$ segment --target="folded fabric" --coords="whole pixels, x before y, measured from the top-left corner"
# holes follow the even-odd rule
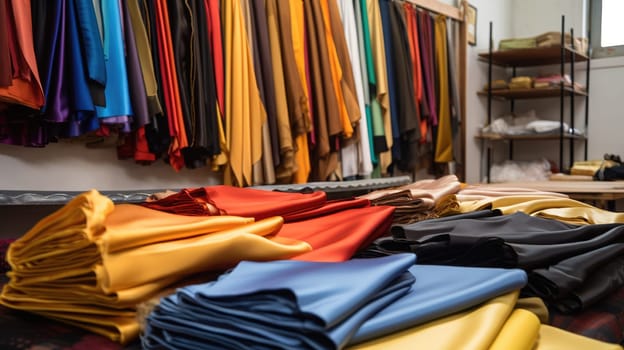
[[[616,242],[624,235],[624,225],[618,223],[587,225],[574,225],[556,220],[527,215],[520,211],[513,214],[477,219],[467,219],[448,217],[443,222],[436,219],[407,225],[396,225],[393,229],[394,243],[383,239],[379,244],[382,248],[413,252],[417,254],[421,263],[448,264],[448,259],[462,259],[464,264],[468,261],[473,261],[467,266],[492,266],[490,260],[497,262],[509,262],[513,265],[493,265],[504,267],[518,267],[526,269],[533,269],[551,265],[565,259],[585,253]],[[487,241],[493,245],[484,245]]]
[[[281,348],[314,349],[342,348],[358,328],[371,316],[388,305],[407,292],[414,282],[414,278],[407,270],[416,261],[412,254],[399,254],[375,259],[355,259],[340,263],[328,263],[293,261],[277,261],[261,263],[243,261],[231,271],[214,282],[183,287],[174,294],[163,298],[160,304],[147,318],[146,332],[142,338],[143,346],[147,349],[158,348],[165,345],[192,348],[239,349],[244,348]]]
[[[490,209],[496,209],[501,211],[505,214],[511,214],[519,211],[530,215],[555,219],[559,221],[575,224],[592,224],[615,223],[624,223],[624,214],[619,212],[613,212],[601,209],[586,203],[568,198],[554,198],[549,195],[511,195],[495,198],[490,198],[474,201],[464,201],[460,202],[460,212],[464,213],[477,210]]]
[[[475,307],[413,327],[349,347],[348,350],[389,350],[422,349],[450,350],[463,349],[487,349],[494,341],[513,310],[518,297],[518,291],[514,291],[489,300]],[[522,333],[515,336],[521,337]]]
[[[526,273],[519,269],[480,268],[426,265],[413,265],[409,270],[416,279],[414,284],[408,293],[381,311],[365,323],[361,327],[351,340],[351,344],[362,342],[399,331],[470,308],[492,298],[523,288],[527,281]]]
[[[540,321],[538,317],[531,312],[524,309],[515,309],[506,321],[493,342],[488,349],[493,350],[530,350],[534,348],[538,340],[540,325]]]
[[[619,257],[624,255],[624,243],[614,243],[561,261],[546,268],[535,269],[531,272],[530,276],[528,289],[535,293],[538,296],[550,301],[556,301],[566,296],[570,293],[584,284],[595,273],[600,270],[611,261]]]
[[[402,196],[404,191],[409,191],[409,195],[412,200],[421,199],[424,207],[431,210],[440,199],[449,194],[455,193],[460,189],[461,184],[455,175],[447,175],[436,179],[427,179],[419,180],[409,184],[393,188],[373,191],[367,194],[359,196],[359,198],[366,198],[374,202],[378,200],[383,200],[384,197],[394,198],[398,192]]]
[[[308,194],[271,191],[221,185],[191,189],[186,189],[158,200],[144,203],[143,205],[149,208],[173,213],[189,215],[230,215],[248,217],[252,217],[256,219],[261,219],[273,216],[283,216],[285,221],[289,221],[288,216],[297,214],[298,219],[302,218],[301,214],[320,207],[326,203],[327,198],[325,192],[317,191]]]
[[[382,235],[387,233],[392,223],[394,207],[386,206],[374,206],[361,208],[344,210],[327,215],[300,221],[286,223],[276,234],[276,238],[287,238],[307,242],[312,247],[311,251],[304,253],[293,258],[298,260],[335,262],[344,261],[351,258],[357,250],[367,246]]]
[[[624,284],[624,256],[619,256],[614,258],[589,276],[580,287],[574,290],[565,297],[556,300],[553,304],[556,309],[564,313],[577,313],[586,309],[592,310],[591,306],[604,300],[612,294],[621,289]]]
[[[30,311],[60,319],[107,336],[116,341],[125,342],[137,337],[138,323],[135,306],[167,287],[193,273],[222,271],[235,265],[242,260],[268,260],[285,259],[307,252],[312,248],[308,243],[293,239],[274,236],[284,223],[282,217],[271,217],[257,221],[252,218],[225,215],[219,216],[184,216],[153,210],[142,206],[127,204],[114,205],[110,199],[94,190],[79,195],[62,208],[42,220],[9,247],[7,260],[11,266],[10,281],[4,287],[0,296],[0,303],[11,308]]]
[[[617,344],[609,343],[594,339],[570,332],[548,325],[542,324],[540,327],[539,336],[539,340],[534,350],[547,350],[570,349],[581,349],[604,350],[623,350],[622,346]]]
[[[620,345],[600,341],[544,324],[540,324],[538,318],[532,313],[517,307],[516,303],[518,295],[517,291],[499,296],[467,310],[434,320],[425,324],[368,341],[348,348],[350,350],[393,350],[414,349],[418,348],[442,350],[469,349],[515,349],[538,350],[579,349],[612,350],[622,350]]]

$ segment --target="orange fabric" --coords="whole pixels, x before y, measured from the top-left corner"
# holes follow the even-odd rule
[[[345,138],[350,138],[353,133],[353,128],[349,116],[341,84],[343,77],[343,72],[338,55],[331,28],[329,15],[328,0],[321,0],[320,3],[324,25],[324,34],[326,38],[329,60],[329,64],[332,78],[332,82],[337,100],[340,113],[339,117],[342,125],[342,133]]]
[[[335,262],[349,260],[357,250],[367,246],[382,235],[387,233],[392,223],[394,208],[385,206],[371,206],[367,207],[339,211],[334,213],[296,222],[286,223],[276,236],[305,241],[313,247],[311,251],[292,258],[297,260]]]
[[[188,190],[184,190],[180,192],[156,201],[144,203],[143,205],[153,209],[187,215],[230,215],[248,217],[253,217],[257,220],[273,216],[282,216],[288,223],[290,215],[308,214],[311,210],[322,207],[326,202],[326,192],[318,191],[308,194],[279,192],[222,185],[218,185]]]
[[[406,3],[404,5],[407,30],[410,51],[412,63],[413,81],[415,97],[415,101],[417,102],[417,108],[419,107],[422,99],[422,76],[420,55],[419,40],[417,28],[417,21],[414,7],[410,4]],[[428,130],[427,121],[420,118],[420,113],[416,114],[420,128],[420,132],[422,136],[419,143],[426,143],[427,139],[426,137]]]
[[[20,51],[12,53],[17,57],[17,62],[12,62],[15,64],[26,64],[26,66],[15,67],[18,74],[13,76],[12,84],[9,86],[0,86],[0,101],[19,104],[35,109],[40,109],[45,103],[42,86],[41,86],[34,48],[32,28],[31,5],[30,0],[22,0],[18,1],[10,1],[12,7],[8,9],[12,14],[15,26],[13,32],[18,45],[15,49]],[[1,25],[8,25],[6,22]]]
[[[283,218],[276,216],[253,222],[253,218],[234,216],[185,216],[161,212],[133,204],[114,205],[110,199],[93,190],[78,196],[57,211],[41,220],[23,236],[11,244],[7,254],[7,260],[11,266],[10,281],[3,287],[0,303],[11,308],[30,311],[61,320],[107,336],[116,341],[125,342],[138,336],[138,319],[136,313],[136,305],[147,300],[175,283],[182,284],[181,280],[187,276],[201,272],[203,277],[234,266],[242,260],[264,261],[289,258],[310,251],[312,246],[303,241],[275,235],[283,225]]]
[[[176,77],[177,76],[173,53],[168,11],[166,3],[161,0],[155,0],[157,22],[159,38],[159,48],[160,64],[163,84],[170,131],[172,138],[168,153],[169,153],[169,162],[174,169],[179,170],[184,166],[184,160],[180,150],[188,146],[188,142],[186,132],[184,125],[178,85]]]

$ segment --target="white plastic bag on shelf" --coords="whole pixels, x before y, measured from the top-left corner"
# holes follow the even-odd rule
[[[515,161],[509,160],[493,165],[490,174],[490,182],[496,182],[543,181],[548,180],[551,174],[551,165],[549,161],[545,159],[533,161]]]

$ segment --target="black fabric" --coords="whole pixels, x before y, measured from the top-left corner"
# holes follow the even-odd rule
[[[195,127],[191,131],[189,147],[183,149],[182,153],[187,168],[197,168],[206,165],[208,158],[220,153],[218,126],[217,98],[214,69],[206,13],[204,2],[200,0],[189,1],[191,5],[191,14],[190,23],[192,30],[195,35],[191,38],[192,46],[190,54],[194,63],[192,67],[194,74],[189,78],[192,101],[192,123]]]
[[[397,111],[396,110],[400,131],[400,135],[395,136],[395,141],[398,141],[399,152],[400,158],[395,160],[399,169],[403,171],[412,170],[416,167],[418,158],[419,141],[421,136],[418,121],[418,110],[416,105],[413,81],[413,77],[412,66],[409,58],[411,54],[407,37],[407,30],[403,13],[403,3],[399,2],[393,2],[389,4],[389,16],[391,20],[391,36],[392,38],[391,43],[394,53],[391,58],[394,60],[394,68],[397,79],[392,80],[395,84],[393,91],[396,91]]]
[[[145,126],[145,135],[150,153],[154,154],[158,159],[167,153],[170,143],[169,126],[167,117],[163,109],[160,114],[151,115],[151,122]],[[165,101],[163,93],[162,81],[160,71],[160,62],[158,52],[158,43],[156,37],[156,21],[154,5],[152,1],[147,1],[139,0],[140,7],[150,43],[152,54],[152,61],[154,66],[155,76],[158,88],[158,100]]]
[[[533,270],[529,277],[529,289],[538,296],[550,300],[556,300],[565,297],[584,283],[593,274],[611,261],[624,253],[624,243],[614,243],[598,249],[563,260],[546,268],[541,268]]]
[[[612,260],[606,265],[594,272],[585,282],[583,286],[573,292],[567,297],[553,303],[555,308],[563,313],[575,313],[586,309],[598,303],[602,300],[606,298],[611,294],[621,289],[624,284],[624,256],[618,256]]]
[[[267,15],[264,5],[264,1],[256,1],[250,0],[253,27],[254,63],[260,95],[266,110],[267,116],[267,120],[270,136],[271,148],[274,166],[278,166],[280,162],[277,112],[274,81],[274,76],[268,33]]]

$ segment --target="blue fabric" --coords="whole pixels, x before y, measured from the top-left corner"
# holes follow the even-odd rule
[[[106,86],[106,69],[102,45],[94,7],[92,0],[73,0],[78,15],[76,18],[81,39],[82,46],[82,50],[86,60],[87,73],[89,78],[103,86]]]
[[[163,298],[160,305],[148,316],[145,335],[141,338],[145,349],[159,348],[166,342],[170,348],[260,349],[281,348],[315,349],[342,348],[366,320],[405,294],[414,283],[414,277],[407,271],[415,262],[414,254],[398,254],[386,257],[371,259],[356,259],[338,263],[307,262],[301,261],[242,262],[229,273],[210,283],[188,286],[180,289],[174,294]]]
[[[77,19],[78,15],[73,1],[67,1],[67,20],[66,25],[69,56],[69,63],[68,68],[71,79],[71,92],[69,95],[70,104],[69,127],[66,136],[75,137],[82,135],[84,133],[95,130],[99,127],[95,113],[95,106],[91,97],[86,79],[85,72],[77,23]]]
[[[48,97],[50,94],[50,84],[53,78],[54,66],[54,60],[59,56],[56,52],[59,42],[60,27],[64,18],[63,13],[64,7],[60,0],[49,0],[49,8],[53,8],[49,13],[50,22],[46,32],[46,40],[48,41],[50,50],[46,55],[40,55],[44,57],[37,57],[38,60],[40,77],[43,87],[44,95],[46,98],[46,102],[41,110],[42,114],[46,112],[46,108],[48,104]],[[46,64],[41,64],[43,60]]]
[[[399,147],[400,133],[398,115],[398,99],[394,90],[396,86],[395,83],[396,71],[394,65],[394,61],[392,57],[397,53],[393,51],[392,42],[392,22],[390,18],[390,0],[380,0],[379,3],[383,34],[386,63],[388,87],[388,91],[390,106],[390,112],[393,140],[392,153],[393,159],[401,159],[401,151]]]
[[[125,116],[131,116],[133,113],[130,100],[128,79],[125,60],[125,54],[123,37],[121,32],[122,24],[121,14],[118,1],[101,1],[104,32],[104,41],[103,46],[106,68],[106,84],[105,93],[106,107],[96,106],[97,116],[103,118]]]
[[[409,292],[365,322],[351,339],[350,344],[354,344],[386,335],[440,318],[474,306],[493,298],[523,288],[527,282],[526,271],[519,269],[486,268],[428,265],[414,265],[408,270],[415,278],[415,282]]]

